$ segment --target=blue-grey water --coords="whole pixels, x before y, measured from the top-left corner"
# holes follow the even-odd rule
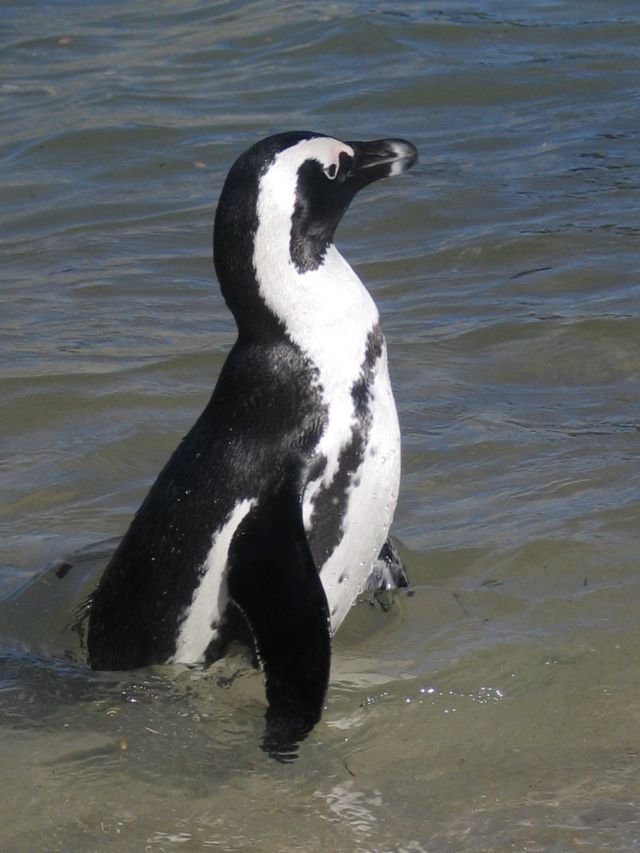
[[[640,848],[640,212],[640,8],[635,0],[447,0],[427,2],[176,0],[95,2],[0,2],[0,597],[0,849],[8,851],[502,851],[630,850]],[[327,711],[293,765],[279,766],[258,751],[264,704],[262,679],[231,659],[207,672],[166,666],[127,674],[91,674],[79,657],[74,614],[153,479],[207,400],[235,331],[212,274],[210,241],[213,211],[226,171],[242,149],[271,132],[304,127],[348,138],[406,137],[420,148],[421,164],[406,176],[375,185],[358,197],[339,228],[339,246],[375,294],[383,319],[403,434],[403,479],[394,532],[403,545],[413,587],[385,612],[365,601],[354,608],[336,639]],[[65,557],[74,566],[63,579],[46,567]],[[240,674],[226,689],[220,676]]]

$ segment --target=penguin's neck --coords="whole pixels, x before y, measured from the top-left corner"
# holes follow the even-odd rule
[[[320,368],[323,364],[332,363],[331,373],[339,373],[341,363],[345,374],[352,375],[361,365],[368,335],[378,322],[378,313],[374,302],[358,276],[333,244],[328,247],[321,264],[315,269],[300,273],[291,259],[287,240],[278,241],[261,223],[256,235],[253,261],[256,279],[261,299],[282,325],[288,338]]]
[[[316,238],[324,229],[320,223],[316,230],[312,222],[307,222],[302,233],[293,227],[304,204],[298,195],[298,174],[291,167],[285,155],[281,155],[260,180],[256,208],[257,228],[255,232],[252,259],[259,296],[270,312],[282,326],[287,337],[301,349],[318,367],[329,357],[330,350],[345,356],[345,370],[349,371],[354,363],[361,364],[368,334],[378,322],[378,314],[375,304],[357,275],[331,242],[323,250]],[[302,268],[294,256],[314,256],[314,264]],[[297,251],[291,246],[294,232]]]

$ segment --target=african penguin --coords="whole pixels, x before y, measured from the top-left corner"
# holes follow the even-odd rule
[[[320,717],[329,679],[331,638],[374,571],[374,585],[406,584],[387,538],[397,499],[400,473],[400,432],[387,369],[387,353],[376,307],[366,288],[333,243],[334,231],[356,192],[371,182],[406,171],[418,160],[416,148],[400,138],[350,143],[312,132],[286,132],[263,139],[241,155],[230,170],[221,193],[214,225],[214,262],[223,295],[237,323],[238,337],[226,360],[207,407],[161,471],[107,567],[91,600],[87,644],[92,668],[122,670],[169,662],[210,662],[220,657],[231,640],[248,636],[265,673],[268,705],[263,748],[277,759],[291,755]]]

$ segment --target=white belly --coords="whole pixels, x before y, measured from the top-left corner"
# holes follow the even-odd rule
[[[343,536],[321,568],[321,578],[330,609],[332,632],[337,630],[366,582],[388,534],[397,502],[400,477],[400,434],[396,410],[388,376],[386,348],[383,349],[371,388],[371,405],[372,419],[362,463],[351,476],[347,492],[346,512],[342,524]],[[313,482],[305,495],[305,517],[311,522],[313,501],[319,484]],[[348,424],[345,424],[344,443],[349,439]]]

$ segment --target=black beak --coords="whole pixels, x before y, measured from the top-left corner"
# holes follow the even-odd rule
[[[414,145],[404,139],[383,139],[366,142],[347,142],[355,150],[355,157],[348,177],[359,179],[363,185],[380,179],[403,173],[412,167],[418,161],[418,152]]]

